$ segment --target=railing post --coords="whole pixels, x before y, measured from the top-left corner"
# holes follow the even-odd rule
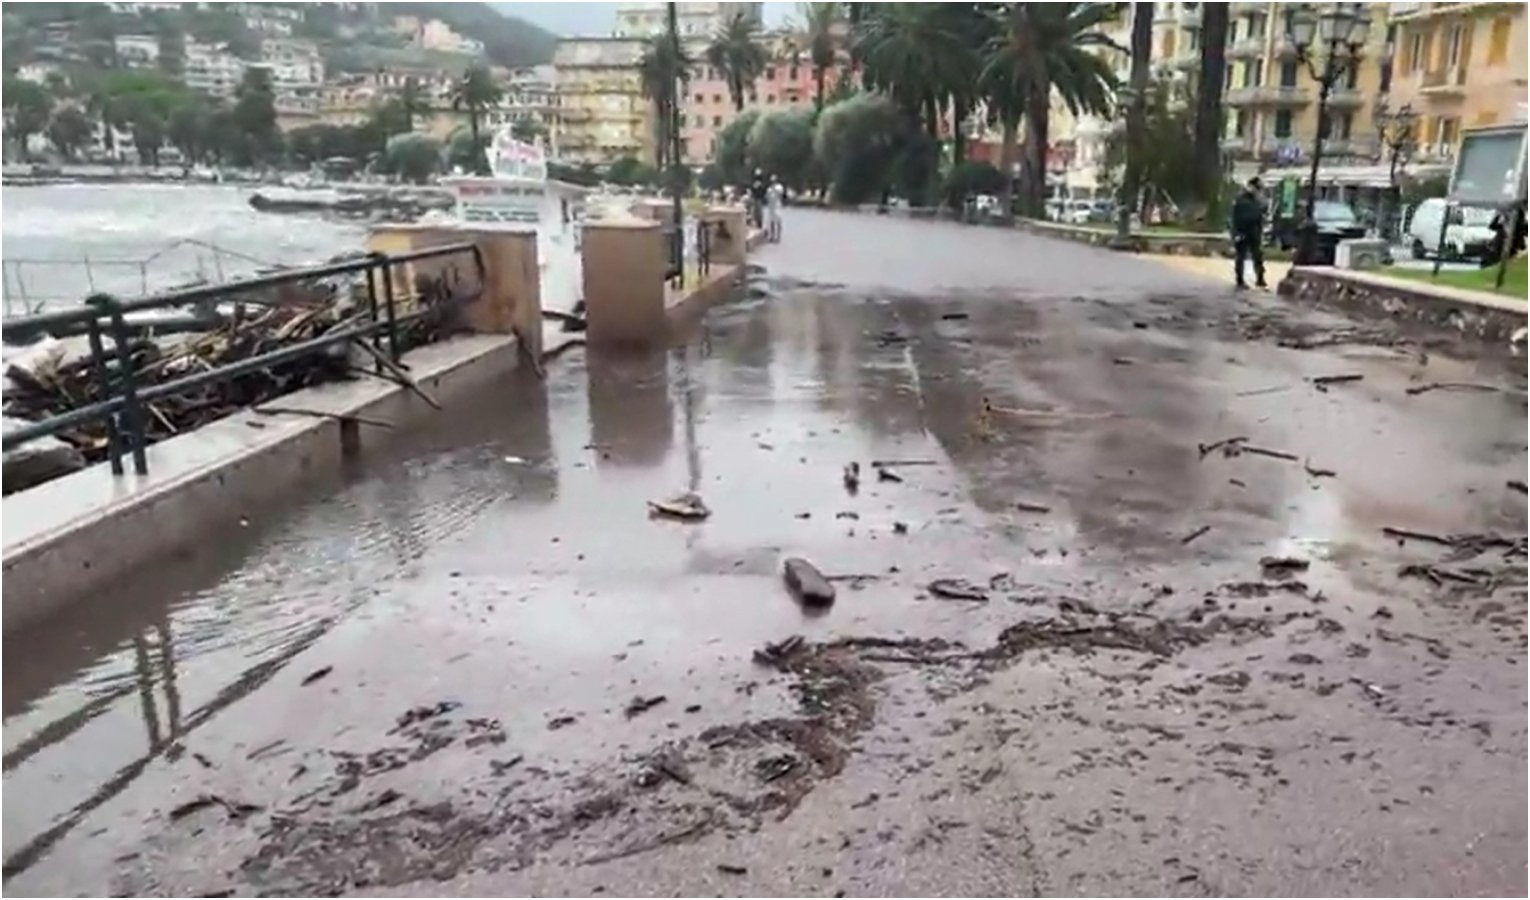
[[[110,399],[112,393],[109,373],[106,366],[104,346],[101,338],[99,318],[92,318],[89,322],[89,346],[91,351],[93,369],[97,384],[97,400],[104,401]],[[111,470],[114,477],[123,475],[121,436],[117,423],[117,413],[106,416],[106,424],[108,436],[108,451]]]
[[[112,332],[117,351],[120,377],[122,382],[123,411],[133,457],[135,473],[139,475],[147,475],[146,442],[143,410],[138,400],[136,386],[136,374],[132,359],[132,350],[119,303],[113,297],[103,294],[94,294],[85,301],[110,316]]]
[[[385,307],[384,312],[387,324],[388,341],[390,358],[396,363],[401,359],[398,345],[395,300],[395,293],[393,285],[392,270],[387,255],[380,252],[373,252],[373,257],[378,260],[381,265],[381,273],[383,280],[383,290]]]

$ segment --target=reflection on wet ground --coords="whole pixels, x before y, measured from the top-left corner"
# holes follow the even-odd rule
[[[248,523],[41,628],[9,639],[4,661],[6,890],[17,892],[242,892],[1020,893],[1501,892],[1525,889],[1524,544],[1386,539],[1383,526],[1435,534],[1524,535],[1524,498],[1503,485],[1525,471],[1524,371],[1446,342],[1244,296],[1124,256],[992,230],[800,212],[738,300],[713,311],[692,341],[654,356],[564,356],[542,384],[523,374],[485,389],[295,509],[251,512]],[[804,555],[838,580],[840,600],[826,615],[806,617],[779,585],[780,560]],[[715,512],[701,525],[649,519],[646,501],[697,491]],[[924,589],[935,578],[967,578],[987,602],[937,600]],[[1429,381],[1475,382],[1491,391],[1406,393]],[[1260,558],[1291,556],[1309,567],[1281,580]],[[803,643],[757,659],[756,650],[796,633]],[[853,495],[840,479],[851,460],[866,472]],[[1320,391],[1312,377],[1363,374]],[[1238,436],[1231,453],[1196,448]]]

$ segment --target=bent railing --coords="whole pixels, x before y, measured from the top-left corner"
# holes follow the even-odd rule
[[[91,295],[82,306],[6,319],[6,340],[48,336],[87,335],[93,395],[79,405],[0,434],[0,449],[5,451],[94,422],[106,422],[106,450],[114,475],[124,474],[123,457],[131,455],[136,474],[147,474],[146,417],[151,403],[307,357],[325,354],[341,344],[356,344],[373,358],[377,373],[402,373],[398,359],[407,348],[401,338],[407,328],[442,324],[452,310],[481,296],[485,282],[484,260],[476,244],[465,242],[395,254],[374,253],[360,258],[297,269],[219,285],[183,289],[125,302],[106,294]],[[359,310],[316,336],[158,383],[145,383],[134,357],[134,331],[155,325],[129,321],[128,314],[188,307],[213,317],[212,329],[237,326],[247,306],[282,306],[281,288],[346,274],[365,278],[365,301]],[[471,258],[476,278],[469,292],[462,292],[462,275],[455,265],[443,268],[449,258]],[[438,259],[430,274],[416,273],[406,292],[394,283],[412,273],[414,263]],[[219,306],[232,306],[231,326],[221,324],[216,311]]]

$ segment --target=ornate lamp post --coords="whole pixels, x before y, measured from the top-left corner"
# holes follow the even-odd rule
[[[1384,207],[1387,213],[1382,234],[1389,239],[1393,238],[1391,227],[1400,201],[1397,195],[1399,171],[1407,163],[1415,148],[1415,128],[1418,117],[1410,103],[1394,110],[1383,100],[1376,106],[1373,115],[1380,141],[1388,159],[1390,192]]]
[[[1306,5],[1292,11],[1286,21],[1287,35],[1295,49],[1297,56],[1319,87],[1316,134],[1314,139],[1309,184],[1304,220],[1299,227],[1298,249],[1295,261],[1299,264],[1313,264],[1317,256],[1317,224],[1315,220],[1317,181],[1327,127],[1327,105],[1333,87],[1359,63],[1359,55],[1369,36],[1370,23],[1367,15],[1358,8],[1360,4],[1336,3],[1319,15]]]

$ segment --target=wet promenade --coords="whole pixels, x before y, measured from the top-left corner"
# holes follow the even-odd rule
[[[714,310],[688,342],[647,358],[564,354],[540,383],[528,373],[455,406],[301,505],[270,511],[41,628],[8,637],[4,662],[4,849],[7,893],[974,894],[1520,893],[1526,890],[1525,496],[1505,486],[1526,472],[1524,365],[1478,358],[1448,340],[1287,306],[1131,257],[1002,231],[794,210],[739,300]],[[804,556],[836,579],[837,603],[809,615],[780,586],[781,559]],[[714,512],[703,524],[650,519],[646,502],[695,490]],[[971,599],[939,597],[936,579],[965,579]],[[1446,544],[1382,532],[1476,536]],[[855,492],[841,478],[850,461],[862,466]]]

